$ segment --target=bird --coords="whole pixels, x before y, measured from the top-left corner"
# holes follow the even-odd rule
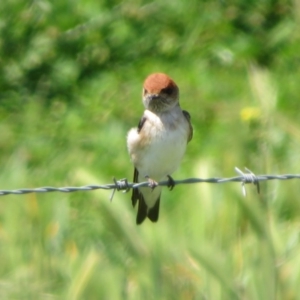
[[[174,188],[174,181],[171,175],[179,166],[182,159],[185,153],[187,144],[193,138],[193,129],[190,114],[186,111],[181,109],[179,102],[179,89],[176,83],[167,74],[161,73],[153,73],[146,78],[143,85],[142,99],[145,109],[137,127],[130,130],[127,135],[127,146],[130,158],[134,166],[134,171],[133,182],[136,183],[148,180],[149,186],[145,187],[133,188],[131,200],[134,208],[138,201],[138,208],[136,220],[136,224],[141,224],[147,217],[153,222],[157,222],[159,217],[159,210],[162,187],[157,185],[157,181],[168,180],[170,189]]]

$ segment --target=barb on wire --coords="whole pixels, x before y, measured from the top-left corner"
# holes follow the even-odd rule
[[[249,183],[253,183],[257,187],[257,191],[258,195],[260,192],[260,188],[259,181],[256,175],[251,171],[247,168],[245,168],[245,171],[248,173],[243,173],[239,168],[235,167],[235,171],[241,176],[245,178],[244,179],[242,182],[242,192],[245,197],[246,195],[246,193],[245,184]]]
[[[89,185],[78,187],[58,187],[60,188],[51,187],[29,188],[10,190],[0,190],[0,196],[12,194],[17,195],[32,193],[60,192],[66,193],[82,191],[90,191],[100,189],[113,190],[109,200],[112,200],[115,193],[115,191],[120,191],[127,192],[131,189],[134,189],[140,187],[145,187],[149,185],[149,182],[147,181],[139,183],[129,183],[126,179],[116,180],[114,177],[113,182],[115,183],[103,185]],[[207,183],[216,183],[241,182],[243,195],[246,196],[245,184],[252,184],[256,185],[258,194],[260,190],[259,182],[263,181],[272,180],[281,180],[300,179],[300,174],[271,175],[256,175],[251,171],[245,167],[245,173],[236,167],[235,170],[239,176],[228,178],[219,178],[217,177],[204,179],[200,178],[190,178],[182,180],[174,180],[174,185],[186,184]],[[170,181],[162,181],[157,184],[160,186],[168,186]]]
[[[115,188],[114,188],[110,197],[109,199],[111,202],[113,198],[116,190],[118,191],[122,190],[124,194],[130,190],[130,187],[129,187],[127,179],[122,179],[118,181],[114,178],[113,179],[115,186]]]

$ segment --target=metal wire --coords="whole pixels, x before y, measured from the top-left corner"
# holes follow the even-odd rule
[[[12,194],[17,195],[32,193],[36,193],[59,192],[68,193],[82,191],[90,191],[99,189],[114,190],[109,200],[113,200],[112,199],[116,190],[119,191],[128,192],[130,189],[149,186],[149,182],[147,181],[140,183],[130,183],[125,179],[118,180],[114,179],[114,183],[110,184],[102,185],[89,185],[78,187],[58,187],[60,188],[51,187],[29,188],[10,190],[0,190],[0,196],[8,195]],[[272,180],[281,180],[300,179],[300,174],[269,175],[256,175],[245,167],[246,173],[242,172],[241,170],[236,167],[235,170],[239,175],[239,176],[228,178],[209,178],[205,179],[199,178],[192,178],[181,180],[174,180],[174,185],[186,184],[207,183],[213,183],[217,184],[219,183],[238,182],[242,182],[242,191],[244,196],[246,195],[245,184],[252,184],[256,185],[258,194],[260,190],[259,182],[263,181]],[[170,186],[170,181],[162,181],[157,184],[160,186]]]

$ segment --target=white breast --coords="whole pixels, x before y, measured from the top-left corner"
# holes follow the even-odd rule
[[[146,175],[157,181],[163,180],[167,175],[171,175],[178,167],[185,152],[186,148],[189,131],[189,127],[188,123],[179,107],[175,107],[172,111],[159,115],[154,114],[150,111],[146,110],[144,115],[147,119],[140,133],[138,133],[136,128],[129,131],[127,142],[130,155],[133,162],[139,173],[139,178],[142,182]]]

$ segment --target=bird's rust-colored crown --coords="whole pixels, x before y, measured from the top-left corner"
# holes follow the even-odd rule
[[[175,82],[167,75],[163,73],[155,73],[150,75],[145,79],[144,84],[144,89],[149,93],[160,93],[162,89],[170,88],[175,89],[173,88],[178,88]]]

